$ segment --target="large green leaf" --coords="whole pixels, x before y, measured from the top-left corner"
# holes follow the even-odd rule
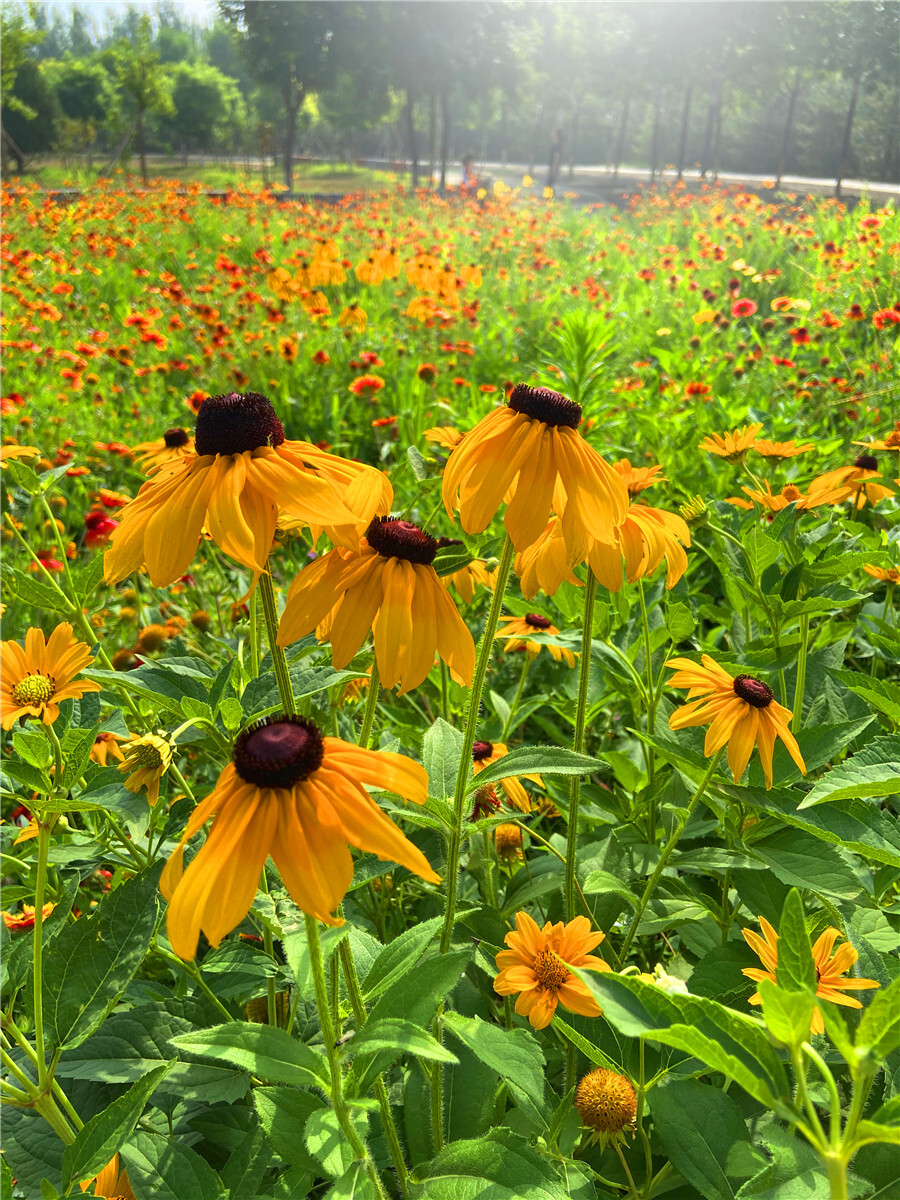
[[[452,951],[445,955],[435,954],[421,962],[412,976],[399,979],[384,992],[371,1011],[369,1019],[401,1018],[423,1027],[429,1024],[438,1006],[450,993],[471,959],[472,953],[469,949]]]
[[[784,1069],[761,1024],[706,998],[666,993],[654,985],[635,978],[607,972],[597,974],[572,968],[602,1007],[604,1016],[616,1029],[630,1037],[644,1037],[685,1051],[711,1067],[732,1078],[752,1096],[768,1107],[790,1096]]]
[[[314,1176],[320,1173],[319,1163],[307,1152],[302,1135],[308,1120],[313,1113],[325,1107],[321,1098],[312,1092],[286,1087],[260,1087],[253,1090],[253,1100],[262,1127],[271,1146],[287,1164],[307,1171]]]
[[[780,881],[793,887],[808,888],[822,895],[846,899],[856,898],[862,890],[862,886],[849,864],[837,848],[825,845],[810,833],[796,828],[785,828],[754,844],[753,848]]]
[[[650,1100],[655,1132],[668,1158],[685,1179],[707,1200],[735,1200],[738,1186],[728,1177],[728,1157],[739,1143],[750,1143],[750,1136],[741,1112],[734,1100],[720,1088],[692,1080],[675,1080],[653,1091]]]
[[[355,1060],[367,1055],[385,1051],[395,1051],[399,1054],[411,1054],[423,1059],[454,1064],[458,1060],[453,1053],[435,1039],[429,1031],[409,1021],[396,1018],[385,1018],[378,1020],[369,1020],[343,1049]]]
[[[180,1140],[174,1140],[160,1135],[136,1131],[120,1152],[137,1200],[220,1200],[221,1188],[216,1174],[203,1158]]]
[[[283,1030],[271,1026],[238,1021],[179,1035],[169,1040],[175,1048],[200,1056],[226,1062],[261,1078],[277,1082],[326,1087],[329,1075],[325,1059],[305,1044],[296,1040]]]
[[[802,900],[796,888],[792,888],[784,903],[778,928],[778,957],[776,975],[778,988],[814,993],[816,988],[816,974],[809,935],[806,925]]]
[[[43,976],[44,989],[43,1008],[46,1033],[51,1044],[61,1048],[77,1047],[98,1027],[112,1003],[122,994],[145,956],[158,919],[158,880],[162,864],[122,884],[103,900],[96,912],[83,916],[61,930],[55,941],[53,953],[46,957]]]
[[[480,1061],[493,1070],[503,1079],[516,1102],[532,1119],[546,1126],[547,1118],[544,1091],[546,1065],[543,1053],[536,1038],[527,1030],[507,1030],[476,1017],[467,1017],[455,1012],[447,1012],[442,1020],[446,1028],[475,1054]]]
[[[423,764],[427,772],[429,781],[429,795],[435,799],[444,799],[453,796],[463,743],[463,735],[459,730],[439,717],[434,721],[425,734],[423,741]]]
[[[845,800],[875,799],[900,793],[900,735],[889,735],[875,739],[852,756],[830,770],[803,800],[799,807],[804,810],[823,803]]]
[[[412,1172],[411,1200],[568,1200],[568,1192],[549,1160],[523,1138],[502,1127],[480,1138],[453,1142],[445,1146],[431,1162],[417,1168]]]
[[[874,1062],[878,1062],[900,1046],[900,976],[887,987],[876,992],[871,1002],[866,1007],[857,1030],[856,1045],[858,1049],[867,1048],[868,1054]]]
[[[579,776],[589,775],[603,770],[605,764],[601,760],[560,747],[559,746],[525,746],[517,749],[488,766],[469,782],[469,790],[497,782],[505,778],[526,774],[539,773],[548,775]]]

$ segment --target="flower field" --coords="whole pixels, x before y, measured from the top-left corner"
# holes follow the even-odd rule
[[[3,353],[2,1002],[3,1197],[81,1195],[192,1200],[521,1200],[881,1198],[900,1195],[900,644],[894,589],[900,578],[899,232],[894,211],[713,190],[651,192],[586,210],[524,190],[441,197],[393,191],[314,206],[246,193],[215,199],[159,186],[140,197],[98,187],[64,204],[33,191],[4,191]]]

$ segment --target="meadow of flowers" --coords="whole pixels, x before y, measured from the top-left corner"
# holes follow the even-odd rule
[[[900,578],[897,233],[894,210],[674,189],[588,210],[515,192],[441,198],[392,192],[313,207],[262,194],[213,199],[159,188],[139,197],[98,188],[65,205],[32,191],[3,194],[3,335],[2,992],[3,1195],[345,1200],[866,1198],[900,1195],[900,641],[893,593]]]

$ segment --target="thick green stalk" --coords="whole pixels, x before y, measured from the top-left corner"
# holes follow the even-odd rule
[[[467,788],[472,769],[472,754],[480,707],[482,693],[507,583],[514,556],[514,549],[508,533],[505,539],[490,606],[478,652],[469,699],[453,802],[453,819],[446,863],[447,891],[445,915],[440,944],[441,953],[446,953],[449,949],[454,924],[463,826]]]
[[[340,1060],[335,1042],[335,1033],[332,1021],[317,923],[315,917],[305,914],[305,924],[316,999],[326,1055],[328,1060],[331,1080],[331,1102],[343,1135],[352,1150],[356,1160],[365,1164],[366,1171],[377,1194],[382,1200],[387,1200],[386,1192],[365,1144],[359,1135],[353,1123],[343,1095],[343,1079]]]
[[[597,582],[593,572],[589,570],[585,591],[585,596],[578,697],[576,706],[573,750],[581,755],[584,751],[587,701],[590,676],[593,614]],[[575,876],[580,788],[580,776],[572,775],[570,782],[569,810],[567,832],[565,878],[565,913],[567,921],[575,918]]]
[[[379,676],[377,660],[373,657],[369,686],[358,743],[361,748],[368,750],[371,738],[379,691]]]
[[[260,576],[259,583],[270,651],[272,658],[279,691],[284,709],[285,715],[294,715],[296,711],[288,667],[284,651],[277,643],[278,622],[277,609],[273,581],[270,573],[266,572]]]
[[[44,1032],[43,1026],[42,941],[43,907],[47,873],[47,865],[50,837],[55,820],[54,816],[48,825],[39,820],[37,873],[36,877],[33,937],[33,986],[34,1034],[39,1088],[44,1091],[48,1076],[45,1053]]]
[[[690,802],[684,819],[677,824],[664,847],[656,868],[646,886],[618,957],[620,967],[624,962],[636,934],[638,927],[649,902],[668,861],[710,781],[724,752],[722,747],[713,757]]]
[[[803,614],[800,618],[800,643],[791,729],[795,736],[801,728],[807,663],[809,635],[809,614]]]

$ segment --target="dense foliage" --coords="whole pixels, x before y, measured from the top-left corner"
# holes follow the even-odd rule
[[[574,209],[531,192],[421,199],[395,192],[318,207],[235,193],[224,202],[161,188],[140,198],[100,188],[65,206],[29,191],[4,195],[2,813],[4,1194],[31,1198],[78,1194],[193,1200],[276,1198],[686,1198],[889,1197],[900,1187],[900,832],[900,643],[893,599],[900,563],[895,367],[900,311],[890,264],[898,243],[895,212],[812,202],[775,207],[743,192],[647,193],[625,208]]]

